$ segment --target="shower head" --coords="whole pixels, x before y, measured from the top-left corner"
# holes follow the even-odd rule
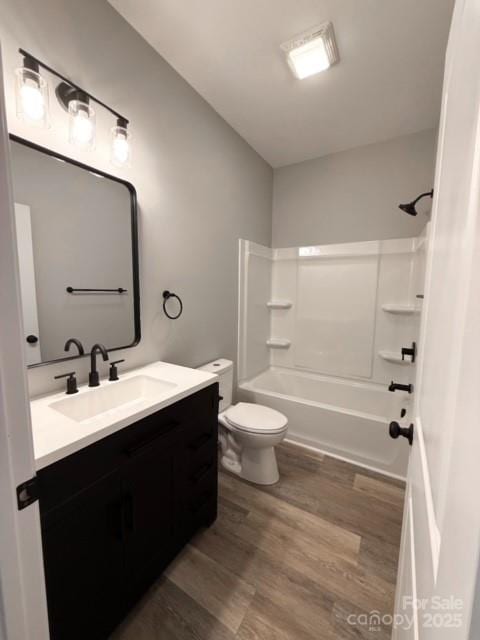
[[[415,207],[415,205],[412,201],[412,203],[402,204],[399,205],[399,208],[406,213],[412,216],[416,216],[418,212],[417,211]]]
[[[416,216],[418,213],[415,206],[419,200],[425,197],[429,196],[433,199],[433,192],[434,194],[433,188],[431,191],[423,193],[424,194],[419,195],[416,199],[409,203],[399,205],[399,208],[406,213],[412,216]]]

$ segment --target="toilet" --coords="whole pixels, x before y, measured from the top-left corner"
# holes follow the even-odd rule
[[[242,402],[232,405],[233,376],[233,362],[225,359],[218,359],[202,366],[201,369],[218,375],[220,400],[219,409],[219,439],[221,447],[221,464],[227,470],[253,483],[267,485],[275,484],[279,479],[279,474],[274,447],[285,438],[288,427],[288,420],[283,414],[263,405]]]

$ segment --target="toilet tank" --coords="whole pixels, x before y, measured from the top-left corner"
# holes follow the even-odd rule
[[[222,398],[219,405],[219,412],[221,412],[228,408],[232,403],[233,379],[233,362],[229,360],[220,358],[204,365],[198,368],[198,369],[217,374],[219,378],[219,393]]]

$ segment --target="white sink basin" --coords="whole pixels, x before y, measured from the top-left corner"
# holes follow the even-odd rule
[[[151,403],[161,399],[164,395],[171,392],[178,384],[144,375],[139,375],[127,379],[87,390],[80,393],[49,404],[50,408],[69,418],[79,422],[85,421],[118,409],[122,408]]]

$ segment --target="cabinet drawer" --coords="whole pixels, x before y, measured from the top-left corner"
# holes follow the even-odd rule
[[[189,404],[193,400],[200,405],[205,402],[203,393],[207,388],[141,420],[128,427],[102,439],[67,457],[39,471],[38,476],[40,496],[40,507],[42,514],[60,505],[102,478],[120,467],[163,435],[170,444],[177,438],[179,443],[185,438],[186,430],[190,424]]]
[[[185,452],[188,473],[194,472],[208,460],[211,459],[217,455],[218,445],[218,439],[217,430],[213,429],[211,433],[207,434],[200,434],[187,445]]]

